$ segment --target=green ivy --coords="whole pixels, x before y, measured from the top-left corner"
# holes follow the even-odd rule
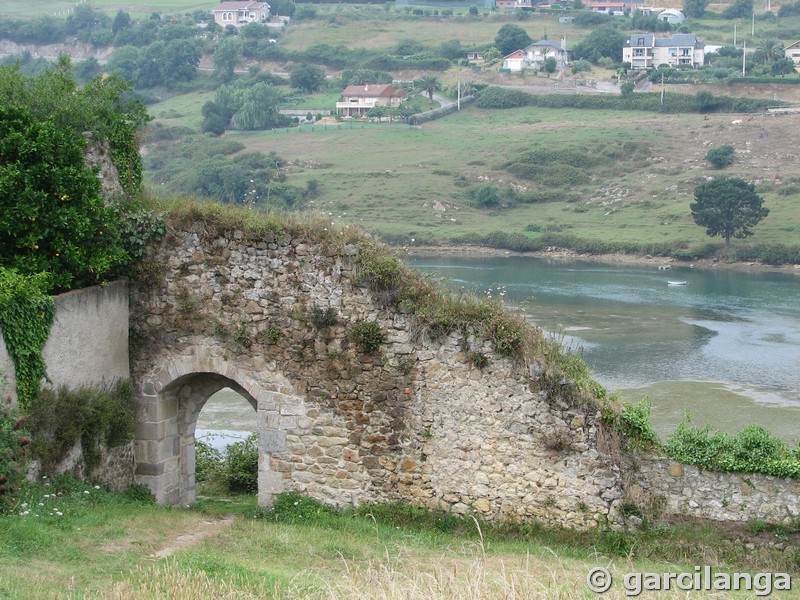
[[[45,291],[49,289],[51,279],[49,274],[22,275],[13,270],[0,267],[0,328],[9,354],[14,364],[19,407],[24,411],[28,409],[39,392],[42,380],[46,378],[46,366],[42,352],[49,335],[55,312],[54,301]]]
[[[5,401],[0,401],[0,514],[8,511],[16,505],[19,486],[25,479],[27,471],[26,459],[27,455],[26,447],[30,442],[30,438],[17,412]],[[1,385],[4,380],[0,380]]]

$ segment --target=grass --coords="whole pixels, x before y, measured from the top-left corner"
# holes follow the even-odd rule
[[[525,230],[530,225],[561,228],[561,232],[593,240],[632,243],[661,242],[700,245],[708,241],[703,230],[692,223],[689,208],[695,186],[706,177],[722,173],[708,168],[704,158],[708,146],[730,143],[738,149],[736,163],[723,174],[757,181],[771,213],[755,230],[751,243],[795,243],[800,226],[800,216],[794,209],[794,195],[779,194],[781,188],[800,177],[800,165],[781,157],[780,147],[791,147],[790,132],[797,117],[767,119],[760,115],[737,130],[726,115],[663,115],[530,107],[503,111],[481,110],[470,106],[459,113],[418,127],[385,127],[329,129],[280,134],[267,132],[236,133],[234,137],[252,151],[275,152],[293,165],[287,182],[303,187],[310,178],[319,181],[320,194],[308,206],[326,212],[334,221],[357,222],[391,240],[408,243],[444,242],[470,234],[484,235],[497,230],[536,236],[540,233]],[[469,204],[464,190],[469,186],[489,182],[499,186],[520,185],[536,191],[536,183],[516,179],[501,165],[531,146],[579,148],[600,143],[622,146],[626,141],[647,147],[641,158],[594,172],[592,181],[582,186],[563,186],[563,200],[484,211]]]
[[[466,518],[428,513],[405,505],[380,505],[334,512],[297,495],[280,499],[277,512],[261,514],[250,497],[206,499],[190,510],[160,507],[68,480],[59,480],[50,485],[35,484],[25,490],[25,501],[36,508],[28,515],[14,514],[0,517],[0,598],[192,598],[315,598],[324,599],[376,598],[409,599],[591,598],[584,580],[591,567],[605,566],[618,575],[628,571],[692,571],[695,564],[712,564],[714,568],[798,572],[800,556],[761,548],[747,552],[742,542],[726,542],[722,532],[698,523],[664,527],[636,535],[544,529],[535,525],[492,525]],[[769,534],[770,528],[758,534],[741,530],[752,538]],[[624,597],[619,582],[611,597]]]
[[[125,11],[135,17],[146,17],[155,12],[163,14],[178,14],[191,13],[196,10],[210,10],[218,3],[199,0],[149,0],[145,2],[138,2],[134,4],[112,0],[92,0],[91,4],[93,8],[107,12],[113,16],[119,10]],[[0,0],[0,17],[26,18],[42,16],[66,16],[75,6],[77,2],[70,0],[44,0],[24,6],[14,0]]]

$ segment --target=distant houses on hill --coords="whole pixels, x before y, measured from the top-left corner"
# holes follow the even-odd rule
[[[635,33],[627,37],[623,50],[622,61],[630,63],[632,69],[647,69],[656,68],[661,65],[698,67],[703,64],[705,59],[704,44],[693,34],[676,34],[670,37],[657,37],[649,33]]]

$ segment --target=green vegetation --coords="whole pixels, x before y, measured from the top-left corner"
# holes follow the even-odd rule
[[[199,440],[195,441],[196,459],[196,481],[201,484],[203,492],[213,491],[215,493],[224,495],[233,494],[254,494],[258,488],[258,445],[257,434],[253,433],[245,440],[231,444],[225,447],[224,452],[220,452],[208,444]]]
[[[691,426],[691,420],[688,416],[679,426],[675,434],[668,438],[665,448],[666,452],[674,459],[714,471],[750,473],[762,473],[784,478],[788,477],[800,478],[800,445],[792,449],[785,443],[760,426],[749,426],[733,436],[723,432],[711,432],[711,426],[695,427]]]
[[[20,407],[23,411],[28,409],[38,394],[42,381],[46,376],[46,367],[42,353],[54,318],[54,301],[47,293],[51,286],[51,277],[47,272],[26,276],[0,266],[0,325],[8,352],[14,364],[15,371],[17,399]]]
[[[0,501],[0,515],[16,508],[18,489],[25,483],[27,472],[27,459],[28,455],[26,448],[30,443],[31,439],[27,430],[24,426],[24,420],[20,418],[18,412],[10,406],[6,399],[1,399],[0,404],[0,458]],[[5,380],[0,373],[0,390],[5,383]]]
[[[735,150],[729,143],[718,147],[709,149],[705,158],[715,169],[720,169],[728,167],[734,162]]]
[[[26,486],[15,514],[0,519],[0,577],[5,595],[18,598],[71,596],[91,599],[164,598],[187,600],[199,598],[352,599],[370,597],[405,599],[448,597],[494,599],[539,596],[573,599],[586,598],[586,572],[600,563],[617,572],[692,572],[694,563],[714,565],[715,570],[798,572],[800,557],[792,544],[798,534],[798,524],[775,526],[758,522],[727,534],[709,524],[691,520],[675,525],[652,523],[638,533],[613,532],[602,529],[584,533],[560,529],[547,529],[539,524],[485,523],[467,517],[428,511],[406,504],[381,504],[338,510],[292,492],[278,496],[271,511],[258,511],[253,496],[201,500],[194,509],[183,510],[153,505],[145,493],[119,494],[62,477],[44,484]],[[790,547],[785,551],[758,545],[753,549],[745,546],[755,535],[761,541],[781,539]]]
[[[763,198],[756,193],[754,185],[738,178],[718,178],[700,184],[695,191],[695,202],[689,204],[695,224],[706,228],[706,233],[710,236],[722,236],[725,241],[725,247],[729,248],[731,237],[742,238],[753,235],[752,228],[769,214],[769,209],[763,207]]]
[[[44,474],[52,474],[52,470],[77,442],[81,442],[82,458],[87,476],[99,463],[102,448],[117,447],[132,440],[136,425],[133,388],[128,380],[121,380],[109,389],[86,387],[71,391],[65,388],[41,390],[28,411],[25,424],[31,431],[33,441],[31,448],[33,458],[41,459]]]
[[[374,321],[358,320],[352,324],[349,332],[349,336],[357,346],[360,352],[366,354],[373,354],[387,339],[387,334],[383,331],[378,323]]]

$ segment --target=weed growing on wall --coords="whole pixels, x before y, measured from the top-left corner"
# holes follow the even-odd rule
[[[34,457],[40,459],[46,473],[53,468],[77,442],[81,442],[84,464],[88,472],[99,464],[101,446],[117,447],[133,439],[136,425],[133,388],[128,380],[121,380],[108,389],[87,386],[73,391],[61,386],[58,390],[45,389],[40,392],[31,406],[27,422],[31,432],[33,441],[31,449]]]
[[[45,293],[51,282],[50,274],[44,273],[26,276],[0,266],[0,328],[9,354],[14,364],[18,402],[21,410],[26,411],[31,405],[39,391],[42,380],[46,378],[46,368],[42,352],[50,331],[54,316],[54,300]]]
[[[25,427],[16,410],[5,400],[0,400],[0,514],[13,509],[16,504],[20,485],[24,482],[27,470],[27,453],[26,448],[30,443],[31,439]]]
[[[381,329],[379,324],[373,321],[357,320],[352,326],[350,330],[350,337],[356,344],[360,352],[367,354],[373,354],[387,338],[387,334]]]
[[[651,420],[652,404],[647,397],[635,404],[626,403],[621,411],[617,412],[607,403],[603,408],[602,414],[604,422],[622,435],[627,448],[640,451],[650,451],[661,446],[657,435],[652,427]]]

